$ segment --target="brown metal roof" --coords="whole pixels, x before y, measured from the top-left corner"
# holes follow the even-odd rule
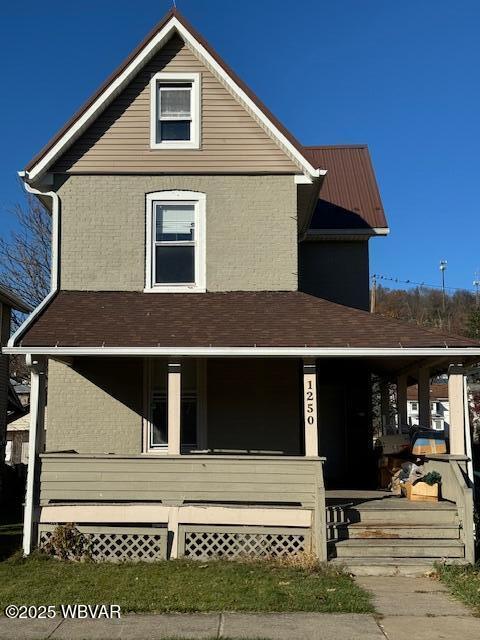
[[[257,96],[226,63],[203,37],[185,18],[176,8],[172,8],[131,53],[94,93],[26,166],[26,171],[30,171],[84,113],[113,81],[119,76],[130,63],[171,19],[175,17],[209,53],[222,68],[248,96],[274,125],[300,153],[310,163],[309,157],[304,148],[285,126],[279,121]]]
[[[327,174],[323,182],[317,206],[312,218],[310,229],[354,229],[387,228],[388,226],[367,145],[352,145],[350,146],[325,146],[305,147],[305,151],[314,167],[327,169]]]
[[[421,347],[478,347],[479,343],[463,338],[447,336],[414,325],[340,305],[299,292],[239,292],[155,295],[136,292],[64,292],[59,293],[27,331],[21,340],[22,347],[230,347],[353,347],[376,348]]]

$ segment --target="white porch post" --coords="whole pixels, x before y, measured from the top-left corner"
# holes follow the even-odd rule
[[[456,366],[450,366],[448,373],[448,392],[449,406],[450,426],[449,431],[450,453],[455,454],[465,455],[466,451],[465,444],[465,417],[464,394],[464,376],[462,367]]]
[[[426,367],[418,369],[418,392],[419,414],[419,426],[425,428],[431,428],[430,394],[430,370]]]
[[[180,449],[181,410],[181,363],[168,363],[168,387],[167,404],[168,426],[168,455],[180,455]]]
[[[311,457],[318,456],[318,438],[317,415],[317,396],[316,367],[315,360],[309,360],[305,359],[303,362],[303,377],[304,399],[304,420],[305,442],[305,457]]]
[[[397,402],[398,420],[398,424],[399,430],[408,423],[407,400],[407,375],[404,374],[397,377]]]
[[[27,364],[31,369],[30,417],[29,436],[29,452],[24,513],[23,550],[25,555],[29,555],[32,549],[35,526],[36,488],[35,484],[36,468],[41,447],[44,427],[45,399],[45,362],[40,358],[32,359],[32,356],[27,356]]]

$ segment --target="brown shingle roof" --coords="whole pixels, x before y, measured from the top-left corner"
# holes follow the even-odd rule
[[[446,347],[478,347],[479,343],[463,338],[447,336],[388,318],[340,305],[299,292],[236,292],[191,294],[146,294],[138,292],[64,292],[59,293],[27,331],[21,341],[21,346],[116,347],[271,347]]]
[[[310,229],[355,229],[384,228],[388,227],[379,191],[369,153],[366,145],[354,145],[350,146],[326,146],[304,147],[313,166],[328,170],[320,192],[319,200],[310,225]]]

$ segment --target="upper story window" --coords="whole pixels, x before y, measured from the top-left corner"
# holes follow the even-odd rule
[[[199,148],[200,140],[200,73],[159,73],[152,76],[150,93],[151,107],[151,148],[160,149]]]
[[[147,242],[146,287],[145,292],[196,292],[205,291],[205,194],[188,191],[165,191],[147,195],[147,225],[146,234]]]

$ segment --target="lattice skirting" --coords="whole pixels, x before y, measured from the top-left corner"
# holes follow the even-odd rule
[[[245,526],[220,526],[184,525],[179,527],[179,554],[189,558],[202,560],[214,557],[222,557],[235,558],[248,556],[253,557],[274,557],[291,555],[310,550],[311,538],[310,530],[305,528],[284,528]]]
[[[84,526],[78,525],[77,529],[89,539],[92,559],[97,562],[108,561],[112,562],[135,561],[152,562],[167,559],[167,528],[162,528],[134,527],[124,526],[120,527],[100,526]],[[52,536],[56,525],[39,525],[39,547],[42,548]]]

